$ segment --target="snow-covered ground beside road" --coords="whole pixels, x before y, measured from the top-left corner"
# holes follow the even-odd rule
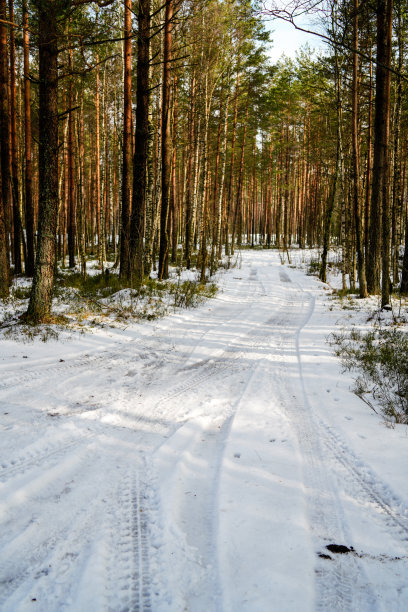
[[[112,611],[191,612],[406,611],[408,607],[408,427],[400,424],[391,429],[350,391],[351,377],[343,373],[325,338],[337,327],[358,321],[362,311],[344,310],[330,299],[328,287],[293,266],[282,265],[277,251],[242,251],[242,266],[221,274],[219,295],[193,310],[180,310],[160,320],[94,329],[92,334],[72,331],[48,342],[19,343],[12,338],[0,337],[0,611]],[[341,555],[326,548],[332,544],[345,546],[351,551]]]

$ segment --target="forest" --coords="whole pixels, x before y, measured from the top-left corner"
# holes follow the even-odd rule
[[[408,610],[408,216],[408,0],[0,0],[0,612],[271,612],[395,612]],[[276,55],[278,27],[306,31],[310,42],[291,54],[289,38]]]
[[[79,267],[85,278],[87,258],[98,259],[101,275],[108,268],[118,271],[122,285],[138,289],[154,268],[160,280],[168,277],[169,264],[198,269],[201,283],[212,276],[224,254],[229,256],[242,246],[287,249],[294,245],[321,248],[320,279],[326,280],[327,252],[333,245],[342,250],[342,289],[359,291],[360,297],[379,294],[383,308],[389,304],[391,291],[408,292],[408,263],[406,205],[408,127],[406,85],[407,10],[403,0],[326,0],[320,3],[255,3],[248,0],[97,0],[0,0],[0,139],[1,143],[0,238],[0,297],[8,297],[12,278],[22,274],[34,277],[25,321],[32,323],[44,321],[50,316],[56,266]],[[309,13],[316,23],[317,35],[327,43],[323,52],[315,53],[305,46],[293,60],[284,56],[274,64],[267,55],[274,38],[266,24],[273,18],[292,22]]]

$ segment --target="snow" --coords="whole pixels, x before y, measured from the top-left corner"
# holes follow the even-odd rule
[[[69,330],[46,342],[18,343],[13,335],[0,338],[0,522],[0,610],[13,612],[37,609],[43,611],[135,610],[161,612],[248,612],[333,610],[356,611],[404,611],[408,609],[408,482],[408,426],[389,427],[349,390],[352,384],[325,339],[333,330],[354,324],[363,325],[373,301],[352,302],[349,310],[333,299],[329,286],[304,273],[305,252],[291,253],[291,265],[282,265],[278,251],[242,251],[242,265],[219,276],[219,295],[192,310],[179,309],[162,319],[113,327],[95,327],[92,333]],[[335,543],[354,548],[349,554],[330,553],[325,546]]]

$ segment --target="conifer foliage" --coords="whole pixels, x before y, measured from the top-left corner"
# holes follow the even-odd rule
[[[36,323],[50,316],[56,266],[79,266],[85,276],[87,258],[97,259],[101,270],[117,268],[123,282],[138,289],[155,268],[160,279],[167,279],[170,265],[195,267],[202,282],[214,273],[221,258],[244,245],[287,249],[293,245],[322,247],[321,279],[326,279],[327,251],[334,244],[341,247],[343,285],[359,286],[360,296],[379,292],[386,307],[392,287],[408,292],[408,255],[400,259],[401,248],[408,239],[406,200],[408,122],[404,103],[407,80],[404,52],[408,33],[404,3],[380,0],[373,3],[334,0],[310,7],[315,13],[320,5],[326,49],[318,55],[305,48],[294,61],[284,57],[274,65],[268,57],[269,38],[263,18],[270,15],[295,22],[296,12],[308,7],[269,5],[262,11],[246,0],[14,0],[0,0],[0,297],[7,297],[13,273],[34,276],[26,318]]]

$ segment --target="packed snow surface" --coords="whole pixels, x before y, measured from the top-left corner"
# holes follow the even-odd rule
[[[352,316],[338,308],[329,309],[328,287],[297,269],[282,265],[277,251],[244,251],[241,266],[221,275],[219,296],[194,310],[181,310],[161,320],[119,328],[96,328],[93,333],[62,335],[58,341],[24,343],[3,337],[0,344],[1,487],[0,492],[0,608],[2,612],[32,611],[275,612],[279,611],[408,611],[408,438],[406,425],[390,428],[350,391],[351,379],[344,374],[325,339],[340,319]]]

